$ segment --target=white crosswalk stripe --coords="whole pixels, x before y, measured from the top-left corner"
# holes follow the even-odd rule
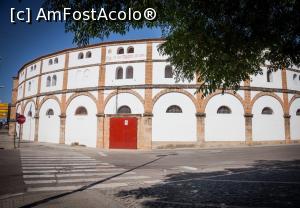
[[[117,167],[109,163],[99,161],[95,159],[85,156],[79,154],[66,156],[52,155],[41,152],[21,151],[21,158],[23,178],[25,184],[26,184],[28,192],[62,191],[75,190],[95,182],[100,181],[118,174],[123,173],[122,175],[112,178],[108,181],[90,187],[89,189],[104,189],[121,187],[126,186],[130,183],[147,180],[151,180],[152,177],[136,175],[135,171],[125,172],[126,169]]]

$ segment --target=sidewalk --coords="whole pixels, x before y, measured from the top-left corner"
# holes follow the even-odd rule
[[[0,129],[0,149],[14,149],[14,142],[13,137],[8,135],[8,130],[6,129]]]

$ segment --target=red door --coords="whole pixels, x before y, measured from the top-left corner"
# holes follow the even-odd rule
[[[110,121],[110,142],[109,144],[110,148],[127,149],[136,149],[137,147],[137,118],[131,117],[121,117],[119,118],[111,118]]]

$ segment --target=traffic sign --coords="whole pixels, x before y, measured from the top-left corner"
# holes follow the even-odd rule
[[[25,123],[26,119],[27,118],[23,115],[19,115],[21,114],[17,115],[17,118],[16,119],[18,124],[22,124]]]

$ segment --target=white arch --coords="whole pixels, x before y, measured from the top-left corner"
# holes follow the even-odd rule
[[[131,110],[132,114],[142,114],[144,113],[144,109],[143,105],[137,97],[132,94],[128,93],[119,93],[118,95],[114,95],[114,96],[110,98],[105,107],[104,112],[106,114],[116,114],[116,109],[124,105],[128,106]],[[116,100],[117,98],[117,102]]]
[[[82,96],[75,97],[70,103],[67,108],[66,113],[66,118],[65,141],[66,144],[71,144],[75,142],[84,145],[91,147],[96,147],[97,137],[97,118],[96,116],[97,112],[97,108],[95,103],[92,99],[87,96],[81,95]],[[89,113],[86,115],[75,115],[75,110],[81,106],[86,108]]]
[[[244,111],[243,107],[241,103],[237,98],[232,95],[228,94],[218,94],[209,100],[205,110],[206,115],[205,122],[205,141],[245,141],[245,126]],[[226,106],[230,108],[232,114],[217,114],[217,110],[222,106]]]
[[[39,111],[39,131],[38,135],[39,135],[38,141],[40,142],[44,142],[59,143],[60,129],[60,120],[59,115],[61,114],[60,107],[56,100],[52,99],[47,99],[42,105]],[[49,109],[53,109],[54,115],[50,116],[45,115]]]
[[[268,96],[263,96],[256,100],[253,106],[252,112],[253,114],[252,126],[253,134],[253,140],[255,141],[278,140],[284,140],[285,138],[284,127],[284,123],[283,112],[281,104],[274,97]],[[262,111],[264,107],[268,107],[273,110],[273,114],[271,115],[264,115],[263,116]]]
[[[24,116],[26,117],[26,120],[24,124],[23,125],[23,130],[22,139],[27,140],[33,141],[34,140],[35,130],[35,117],[34,119],[35,113],[36,111],[34,102],[32,101],[26,104],[24,112]],[[31,111],[31,118],[29,115],[29,111]]]
[[[181,93],[167,93],[159,98],[156,102],[153,108],[152,133],[153,141],[196,141],[196,115],[195,117],[196,110],[194,104],[190,98],[185,95]],[[182,113],[166,113],[167,108],[172,105],[177,105],[182,109]]]
[[[19,132],[20,126],[16,121],[16,132],[18,138],[19,136]],[[16,113],[22,114],[21,113],[21,104],[19,104],[17,108]]]
[[[291,139],[300,139],[300,118],[299,114],[297,117],[296,112],[299,108],[300,110],[300,98],[296,98],[298,99],[294,100],[290,107],[290,112],[291,118],[290,123],[291,135]]]

